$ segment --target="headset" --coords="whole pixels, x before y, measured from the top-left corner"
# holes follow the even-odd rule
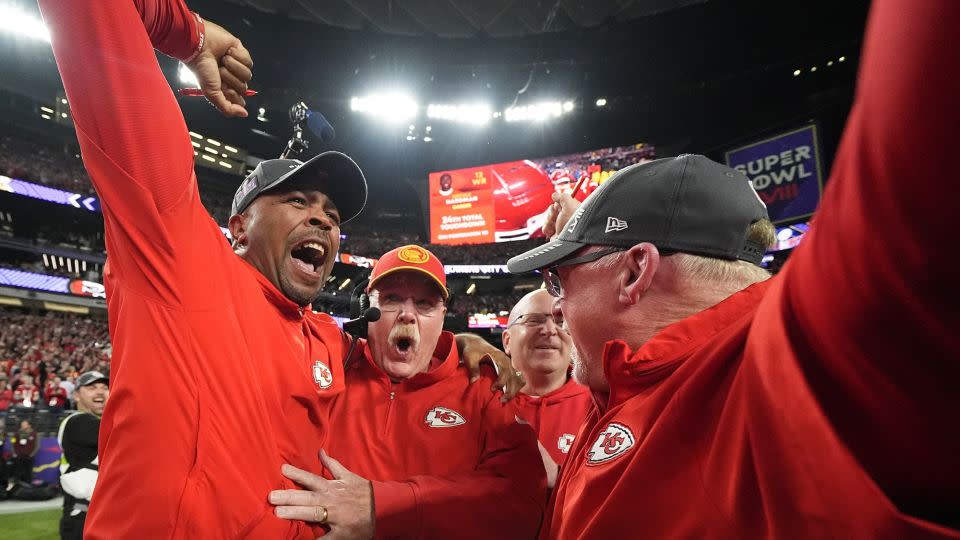
[[[353,355],[358,340],[367,337],[368,331],[368,323],[378,321],[381,316],[380,308],[370,307],[369,296],[366,291],[370,279],[363,279],[354,288],[351,294],[350,307],[350,320],[343,323],[343,330],[353,338],[344,361],[345,368]]]

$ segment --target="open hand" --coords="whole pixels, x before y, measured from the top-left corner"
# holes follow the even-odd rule
[[[503,391],[504,395],[500,400],[504,402],[513,399],[525,384],[522,373],[515,369],[509,356],[477,335],[468,333],[461,333],[456,335],[456,341],[462,361],[467,368],[471,384],[480,378],[480,366],[484,363],[489,363],[494,366],[498,376],[497,380],[491,388],[491,391]]]
[[[305,488],[305,490],[274,490],[269,493],[269,502],[276,506],[275,512],[278,517],[290,520],[299,520],[324,524],[330,526],[330,532],[324,537],[332,540],[343,539],[364,539],[373,538],[375,527],[372,486],[369,481],[355,474],[321,450],[320,455],[321,463],[333,474],[334,480],[329,480],[287,464],[282,467],[282,474]]]

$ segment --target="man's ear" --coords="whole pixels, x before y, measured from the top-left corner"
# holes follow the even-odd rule
[[[638,302],[645,292],[650,288],[660,263],[660,255],[658,249],[653,244],[645,242],[635,245],[627,250],[621,262],[619,278],[619,301],[625,305],[632,305]]]
[[[505,329],[501,335],[501,338],[504,352],[509,356],[511,355],[510,350],[510,342],[511,338],[509,329]]]
[[[241,213],[239,214],[235,214],[230,217],[228,223],[228,228],[233,239],[233,244],[232,246],[235,250],[241,243],[241,238],[245,236],[246,224],[248,218],[245,214]]]

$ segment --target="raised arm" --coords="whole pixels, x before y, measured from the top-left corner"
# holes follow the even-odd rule
[[[213,23],[204,23],[179,0],[40,0],[40,7],[51,34],[53,49],[70,104],[85,165],[103,203],[108,251],[112,260],[111,269],[124,284],[167,303],[178,303],[194,289],[202,291],[205,284],[190,282],[191,264],[222,243],[199,200],[193,167],[194,157],[187,129],[171,90],[158,66],[153,47],[190,62],[202,81],[206,94],[229,114],[243,114],[238,104],[224,105],[221,83],[235,86],[227,95],[237,100],[249,77],[249,55],[237,39]],[[240,70],[238,58],[247,62]]]
[[[129,179],[105,178],[99,170],[90,170],[91,178],[107,205],[119,203],[109,199],[113,192],[107,184],[133,181],[150,192],[157,207],[163,209],[175,203],[192,184],[193,153],[186,127],[175,99],[156,61],[154,44],[163,52],[182,59],[189,59],[199,51],[201,44],[201,24],[181,1],[119,0],[39,0],[40,7],[50,32],[54,51],[88,169],[92,152],[103,153],[128,175]]]
[[[956,43],[960,3],[952,0],[876,0],[869,19],[856,98],[825,195],[809,238],[798,248],[783,272],[779,305],[762,308],[757,318],[781,318],[809,383],[841,438],[893,502],[909,514],[914,508],[958,505],[960,438],[954,434],[957,406],[955,383],[960,377],[960,308],[951,234],[955,225],[956,135],[960,122],[960,48]]]

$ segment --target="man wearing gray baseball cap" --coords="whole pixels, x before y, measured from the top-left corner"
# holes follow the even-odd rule
[[[60,466],[60,483],[64,493],[63,514],[60,521],[60,535],[62,540],[82,539],[84,526],[90,502],[98,477],[99,456],[98,443],[101,417],[109,395],[109,378],[101,372],[93,370],[81,374],[77,379],[73,398],[76,402],[78,411],[62,420],[57,433],[57,439],[63,453]]]
[[[567,196],[554,196],[562,207],[550,213],[544,233],[556,239],[508,261],[511,272],[541,270],[575,346],[574,375],[592,389],[599,410],[583,424],[563,467],[540,536],[554,540],[644,536],[648,538],[957,538],[960,533],[960,438],[956,433],[960,347],[959,293],[953,250],[943,247],[941,233],[955,229],[956,128],[960,125],[960,48],[951,45],[960,19],[960,2],[877,0],[873,4],[854,105],[814,227],[775,278],[756,266],[774,233],[763,206],[742,174],[700,156],[682,156],[629,167],[612,176],[579,206]]]

